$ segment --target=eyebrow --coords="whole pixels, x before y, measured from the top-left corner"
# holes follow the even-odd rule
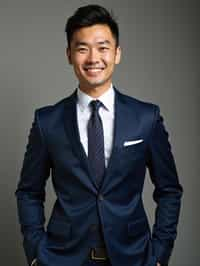
[[[75,43],[75,47],[82,46],[87,46],[88,44],[88,43],[80,41],[81,42],[78,41],[76,42]],[[101,41],[97,42],[98,45],[102,45],[106,44],[110,45],[112,43],[108,40],[104,40],[106,41]]]
[[[75,47],[80,46],[86,46],[88,44],[85,42],[75,42]]]
[[[96,42],[101,45],[106,44],[110,45],[112,43],[108,40],[104,40],[106,41],[102,41]]]

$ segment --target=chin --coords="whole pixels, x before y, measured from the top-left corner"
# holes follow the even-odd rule
[[[108,83],[109,83],[109,79],[107,80],[108,79],[104,80],[100,79],[102,80],[98,79],[100,80],[95,79],[97,80],[89,80],[87,81],[88,85],[95,86],[102,86]]]
[[[104,85],[104,82],[88,82],[84,84],[89,88],[94,89],[98,89],[98,87]]]

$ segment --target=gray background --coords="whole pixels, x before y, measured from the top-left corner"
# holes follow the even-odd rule
[[[18,223],[16,204],[14,194],[18,180],[34,110],[39,107],[54,103],[70,94],[77,85],[71,66],[68,65],[64,54],[65,44],[64,26],[67,18],[81,5],[92,3],[97,3],[113,9],[120,25],[122,51],[123,55],[121,64],[117,67],[114,78],[114,84],[125,93],[143,100],[158,104],[165,119],[165,123],[170,135],[170,139],[178,170],[180,181],[184,188],[184,194],[177,239],[170,263],[174,266],[199,266],[199,213],[198,196],[200,183],[199,178],[199,109],[198,105],[199,97],[199,18],[200,10],[196,1],[189,0],[175,1],[160,1],[140,0],[136,1],[120,0],[95,1],[33,0],[4,1],[0,0],[0,105],[1,127],[0,145],[1,149],[0,164],[0,207],[1,211],[0,228],[0,247],[1,265],[25,266],[26,262],[22,247],[22,240]],[[144,191],[144,201],[150,221],[153,224],[155,205],[151,198],[153,188],[147,174]],[[47,189],[46,215],[48,219],[55,196],[49,180]]]

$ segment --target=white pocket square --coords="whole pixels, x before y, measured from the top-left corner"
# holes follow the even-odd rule
[[[128,146],[137,144],[143,142],[143,139],[137,139],[139,140],[130,141],[126,141],[124,142],[124,146]]]

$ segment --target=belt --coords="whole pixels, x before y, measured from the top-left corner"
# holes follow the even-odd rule
[[[95,260],[101,260],[101,261],[109,259],[108,258],[107,251],[106,251],[105,247],[94,247],[96,248],[91,248],[90,251],[90,259]]]

